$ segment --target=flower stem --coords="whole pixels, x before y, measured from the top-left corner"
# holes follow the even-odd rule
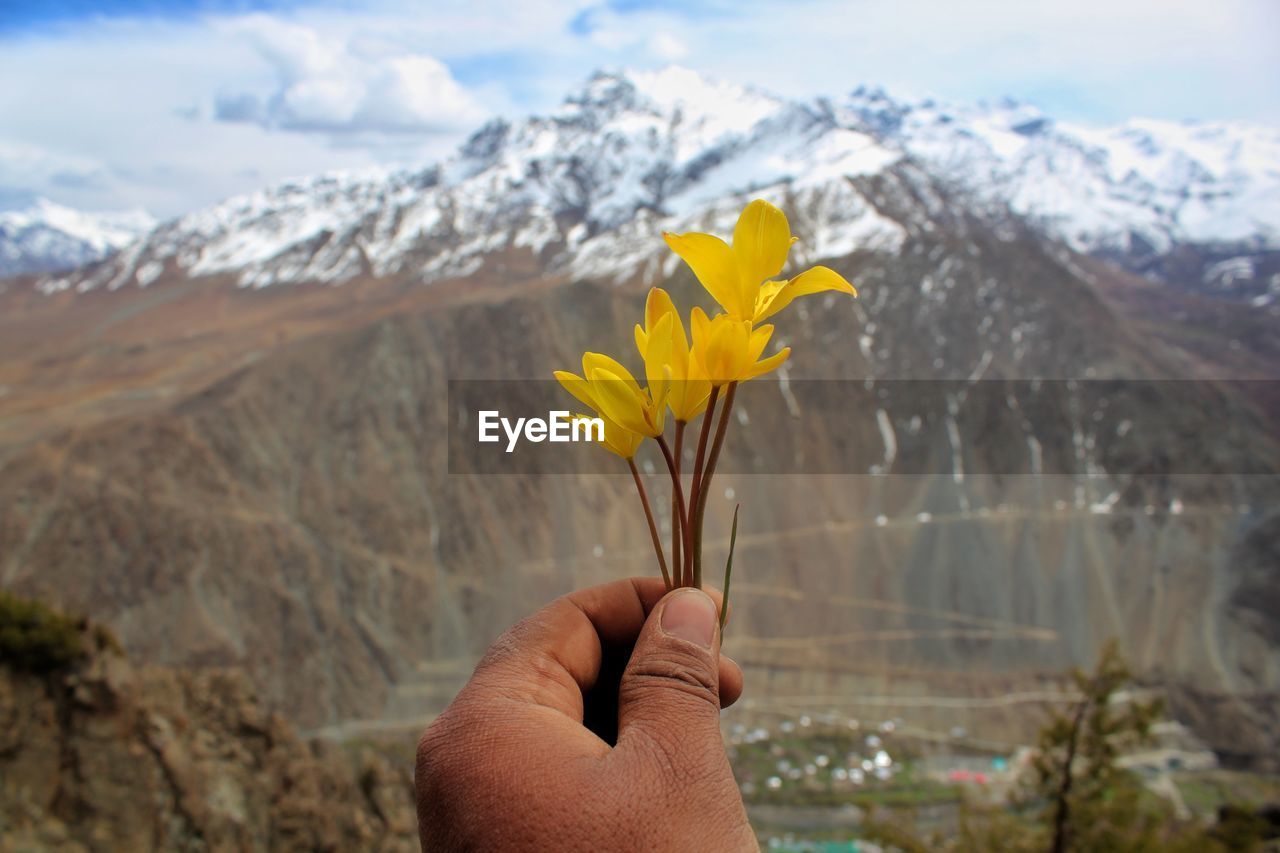
[[[676,501],[677,519],[686,550],[690,547],[688,517],[683,491],[683,487],[676,469],[674,460],[664,436],[658,435],[656,440],[662,452],[672,478],[673,497]],[[679,578],[677,585],[683,585],[683,579]]]
[[[701,586],[701,562],[702,530],[708,492],[727,428],[729,417],[736,394],[737,382],[730,382],[724,405],[721,411],[714,438],[700,482],[697,488],[697,497],[690,522],[693,528],[692,545],[693,586]]]
[[[691,486],[691,506],[696,507],[700,499],[702,475],[708,438],[716,407],[719,391],[719,386],[712,386],[707,407],[704,415],[695,457],[695,462]],[[689,585],[695,585],[693,581],[693,565],[694,555],[691,547],[686,549],[683,571]],[[691,545],[695,539],[700,541],[700,531],[695,530],[689,540]],[[691,515],[689,521],[692,526],[694,520]]]
[[[628,459],[627,461],[639,494],[651,535],[652,541],[664,581],[668,590],[672,588],[671,577],[666,562],[658,532],[644,485],[633,459]]]
[[[674,492],[671,499],[672,535],[672,560],[671,564],[674,570],[682,573],[683,559],[682,538],[684,534],[685,522],[677,512],[678,506]],[[675,425],[673,454],[675,462],[675,474],[677,481],[680,481],[681,473],[683,440],[686,422],[681,420],[676,420]]]

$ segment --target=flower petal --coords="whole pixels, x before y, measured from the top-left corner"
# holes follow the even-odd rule
[[[725,315],[719,315],[711,322],[709,339],[706,348],[704,367],[712,384],[717,386],[738,380],[751,362],[748,358],[750,342],[750,321],[745,320],[739,321]]]
[[[656,434],[645,418],[643,402],[639,393],[634,393],[625,380],[605,369],[597,369],[592,372],[590,379],[592,392],[598,401],[603,415],[625,428],[643,435],[654,436]]]
[[[674,318],[673,314],[665,314],[658,321],[648,336],[644,355],[646,380],[652,396],[655,401],[661,396],[665,402],[666,387],[672,374],[672,326]]]
[[[672,340],[675,374],[678,379],[682,373],[680,362],[680,352],[684,351],[684,358],[686,362],[689,343],[683,323],[671,297],[665,290],[656,287],[651,289],[646,301],[646,328],[652,331],[663,314],[670,314],[673,318]]]
[[[760,296],[756,304],[754,322],[759,323],[779,312],[798,297],[828,291],[836,291],[857,297],[856,289],[840,274],[824,266],[815,266],[786,282],[766,301],[767,288],[762,288]]]
[[[606,418],[605,425],[606,446],[614,453],[625,459],[630,459],[634,457],[644,439],[643,435],[633,432],[613,423]]]
[[[756,328],[751,332],[748,350],[748,359],[749,363],[753,363],[757,361],[771,337],[774,330],[773,325],[766,325]]]
[[[765,201],[757,199],[749,203],[742,212],[735,227],[733,238],[733,251],[743,273],[743,285],[750,285],[750,305],[755,305],[755,290],[764,281],[778,275],[785,264],[791,244],[791,235],[787,218],[781,210]]]
[[[709,401],[710,383],[704,378],[692,378],[674,383],[670,403],[672,411],[677,420],[688,422],[705,411]]]
[[[650,387],[651,404],[646,411],[646,420],[659,436],[664,431],[667,407],[673,385],[671,368],[669,364],[662,364],[663,379],[656,385],[651,382]]]
[[[790,347],[785,347],[774,355],[758,362],[751,366],[743,380],[752,379],[774,370],[787,360],[791,351]]]
[[[583,375],[590,380],[593,373],[598,370],[604,370],[614,375],[614,377],[624,383],[637,394],[641,393],[640,386],[628,369],[616,360],[606,355],[592,352],[586,352],[583,357]]]
[[[705,346],[710,328],[710,321],[708,317],[701,307],[695,306],[691,312],[691,330],[695,349],[699,347],[700,341],[703,348]]]
[[[694,232],[679,235],[667,232],[663,236],[669,247],[687,263],[708,293],[730,314],[740,315],[747,308],[740,301],[738,265],[732,249],[720,238],[709,234]]]
[[[771,280],[764,283],[761,287],[757,296],[755,315],[752,319],[757,321],[756,318],[760,313],[761,307],[769,305],[776,296],[789,282],[785,280]]]
[[[598,410],[599,406],[591,393],[590,386],[585,379],[567,371],[555,371],[554,375],[561,385],[578,400],[594,410]]]
[[[637,451],[644,437],[623,428],[605,416],[599,415],[604,424],[604,435],[602,446],[607,450],[624,459],[631,459]],[[594,417],[582,414],[575,414],[571,416],[571,421],[591,421]]]

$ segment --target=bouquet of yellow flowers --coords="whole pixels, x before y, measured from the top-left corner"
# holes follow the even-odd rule
[[[702,530],[709,489],[719,457],[739,384],[775,370],[791,355],[789,346],[763,358],[774,327],[764,323],[800,296],[831,291],[857,296],[854,287],[834,270],[817,265],[787,280],[778,280],[795,238],[783,211],[763,200],[754,200],[741,212],[730,244],[708,233],[663,234],[666,244],[683,260],[723,311],[710,318],[699,306],[691,311],[688,336],[680,314],[669,295],[659,287],[649,290],[643,325],[635,326],[635,342],[644,367],[644,386],[617,359],[589,351],[582,356],[582,376],[559,370],[554,376],[577,399],[591,409],[604,425],[604,447],[628,463],[645,513],[659,566],[668,588],[702,585]],[[666,463],[672,483],[672,537],[669,564],[635,457],[645,438],[655,439]],[[698,417],[702,418],[688,493],[680,467],[686,427]],[[737,523],[736,508],[725,572],[721,626],[726,613]],[[674,419],[673,446],[665,439],[668,410]]]

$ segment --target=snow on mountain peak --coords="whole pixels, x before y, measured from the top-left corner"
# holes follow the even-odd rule
[[[657,71],[640,71],[596,72],[579,91],[566,97],[563,108],[565,113],[590,112],[609,119],[623,112],[648,112],[669,117],[677,114],[715,120],[743,132],[784,104],[782,100],[752,88],[711,79],[684,67],[672,65]]]
[[[1135,119],[1114,127],[1098,128],[1053,120],[1035,107],[1006,99],[994,104],[941,104],[932,100],[895,101],[879,92],[856,90],[838,106],[840,114],[855,125],[869,128],[887,143],[901,147],[943,177],[966,188],[976,198],[1030,218],[1080,251],[1161,254],[1182,243],[1217,245],[1249,242],[1280,249],[1280,129],[1235,123]]]
[[[143,210],[96,212],[85,212],[62,206],[43,198],[37,198],[22,209],[0,212],[0,276],[31,272],[41,272],[71,268],[97,260],[137,238],[154,226],[155,219]]]
[[[446,162],[423,169],[302,179],[234,199],[164,224],[99,268],[43,283],[46,290],[145,285],[171,266],[189,275],[234,274],[243,286],[260,287],[279,282],[339,282],[363,274],[434,279],[471,273],[496,251],[515,248],[541,254],[545,267],[572,275],[618,278],[657,270],[665,257],[653,236],[661,230],[728,230],[740,201],[755,194],[788,202],[812,258],[833,257],[859,249],[894,251],[905,237],[904,225],[886,218],[853,180],[916,163],[976,210],[1022,214],[1081,251],[1161,253],[1180,243],[1280,246],[1280,138],[1275,129],[1231,124],[1136,121],[1103,130],[1058,122],[1029,105],[1008,100],[970,105],[896,99],[880,89],[858,88],[841,98],[796,102],[673,67],[658,71],[596,73],[551,113],[518,121],[494,120],[477,131]]]

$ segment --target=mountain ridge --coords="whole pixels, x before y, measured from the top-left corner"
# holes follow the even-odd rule
[[[967,203],[989,216],[1019,215],[1072,248],[1112,260],[1134,272],[1214,294],[1271,305],[1280,286],[1280,129],[1234,123],[1134,121],[1102,130],[1059,122],[1030,106],[1011,101],[971,105],[895,100],[879,89],[859,88],[840,98],[787,99],[673,67],[658,72],[599,72],[550,113],[515,121],[496,119],[479,129],[447,160],[421,168],[320,175],[283,183],[165,222],[103,264],[72,275],[41,278],[38,286],[47,291],[147,286],[167,274],[198,276],[231,273],[247,288],[299,282],[340,283],[362,275],[409,276],[424,281],[473,272],[496,252],[525,248],[570,276],[625,276],[652,265],[658,251],[637,251],[637,237],[661,230],[724,229],[738,198],[758,193],[843,213],[835,222],[815,215],[804,254],[834,258],[856,247],[895,249],[902,231],[877,216],[874,201],[848,188],[849,179],[872,176],[912,163],[958,190],[950,203]]]
[[[36,198],[22,208],[0,212],[0,277],[30,273],[41,273],[70,269],[100,260],[149,232],[156,224],[156,220],[143,210],[87,212],[60,205],[44,198]]]

